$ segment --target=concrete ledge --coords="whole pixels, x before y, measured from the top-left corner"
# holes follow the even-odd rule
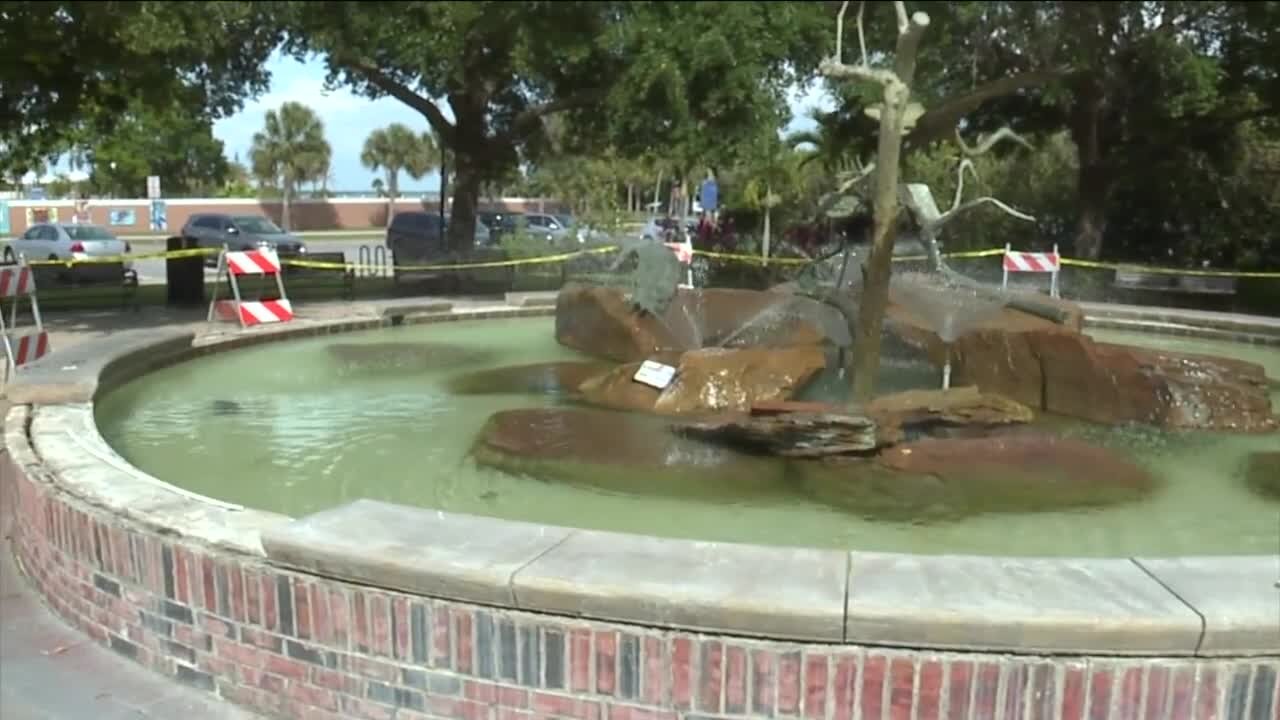
[[[837,642],[843,640],[846,563],[844,552],[689,541],[580,530],[516,573],[511,582],[518,607],[522,609],[658,626],[758,636]]]
[[[511,577],[521,568],[569,537],[571,529],[440,512],[367,500],[360,500],[263,531],[262,542],[268,558],[283,565],[325,576],[414,593],[493,605],[513,606]]]
[[[62,351],[56,351],[21,369],[7,389],[8,399],[14,404],[37,404],[42,405],[91,402],[99,390],[100,383],[111,382],[130,372],[141,374],[191,350],[194,332],[168,329],[146,329],[120,332],[100,339],[79,344]]]
[[[1135,558],[1135,562],[1165,587],[1197,611],[1204,621],[1204,633],[1196,654],[1209,656],[1274,655],[1280,652],[1280,555],[1252,557],[1227,557]]]
[[[942,556],[852,552],[850,566],[846,640],[853,642],[936,648],[1042,653],[1101,653],[1123,655],[1193,655],[1202,631],[1200,616],[1128,559],[1093,559]]]

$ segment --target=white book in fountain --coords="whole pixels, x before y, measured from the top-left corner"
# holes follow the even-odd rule
[[[676,372],[675,367],[650,360],[645,360],[632,378],[633,380],[650,386],[660,390],[666,389],[672,381]]]

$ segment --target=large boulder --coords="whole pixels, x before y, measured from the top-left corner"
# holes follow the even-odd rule
[[[588,403],[604,407],[678,415],[729,411],[748,412],[754,402],[788,400],[826,367],[826,354],[820,346],[809,345],[789,348],[767,349],[762,348],[734,349],[709,348],[687,352],[678,358],[675,380],[662,391],[632,380],[641,363],[629,363],[583,383],[578,390]]]
[[[928,439],[887,448],[874,459],[831,459],[796,464],[803,487],[816,499],[868,517],[908,521],[955,519],[980,513],[1049,511],[1079,507],[1101,506],[1145,498],[1157,485],[1148,471],[1108,450],[1075,440],[1041,434],[1019,433],[982,438]]]
[[[952,387],[946,390],[912,390],[877,397],[865,407],[864,412],[876,422],[880,444],[892,444],[925,436],[944,435],[987,435],[994,429],[1028,423],[1034,419],[1035,414],[1029,407],[998,395],[980,392],[976,387]]]
[[[661,418],[595,409],[519,409],[499,412],[490,417],[472,449],[472,456],[481,464],[514,474],[613,492],[729,502],[749,501],[753,498],[786,496],[784,465],[780,460],[752,457],[732,450],[679,437],[668,431]]]
[[[696,290],[680,288],[662,316],[656,316],[632,306],[620,289],[572,284],[562,289],[556,299],[556,340],[561,344],[594,356],[621,362],[639,361],[663,352],[679,352],[710,347],[788,347],[820,344],[827,335],[824,326],[843,323],[833,316],[834,310],[811,299],[776,292],[715,288]]]
[[[1007,307],[1001,315],[960,336],[950,347],[953,383],[975,386],[983,392],[999,395],[1038,410],[1105,424],[1145,423],[1165,428],[1255,432],[1275,430],[1267,381],[1262,366],[1238,360],[1096,342],[1076,329],[1074,321],[1065,324]],[[947,349],[925,320],[900,306],[890,305],[889,330],[941,367],[947,358]]]

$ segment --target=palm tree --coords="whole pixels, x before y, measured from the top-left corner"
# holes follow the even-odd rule
[[[279,189],[282,194],[282,224],[286,230],[290,228],[290,203],[302,183],[324,175],[327,171],[332,152],[329,144],[325,138],[323,123],[309,107],[297,102],[285,102],[278,111],[268,110],[265,117],[264,130],[254,135],[250,152],[250,158],[254,174],[265,184]]]
[[[394,213],[395,202],[398,196],[398,177],[401,170],[416,181],[440,166],[441,156],[433,135],[429,131],[418,135],[401,123],[393,123],[387,127],[375,130],[366,139],[361,156],[362,163],[372,171],[385,170],[387,180],[384,186],[388,197],[388,225]]]

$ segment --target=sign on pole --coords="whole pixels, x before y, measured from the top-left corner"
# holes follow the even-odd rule
[[[153,175],[147,177],[147,195],[148,199],[158,199],[161,197],[160,178],[161,177]]]

